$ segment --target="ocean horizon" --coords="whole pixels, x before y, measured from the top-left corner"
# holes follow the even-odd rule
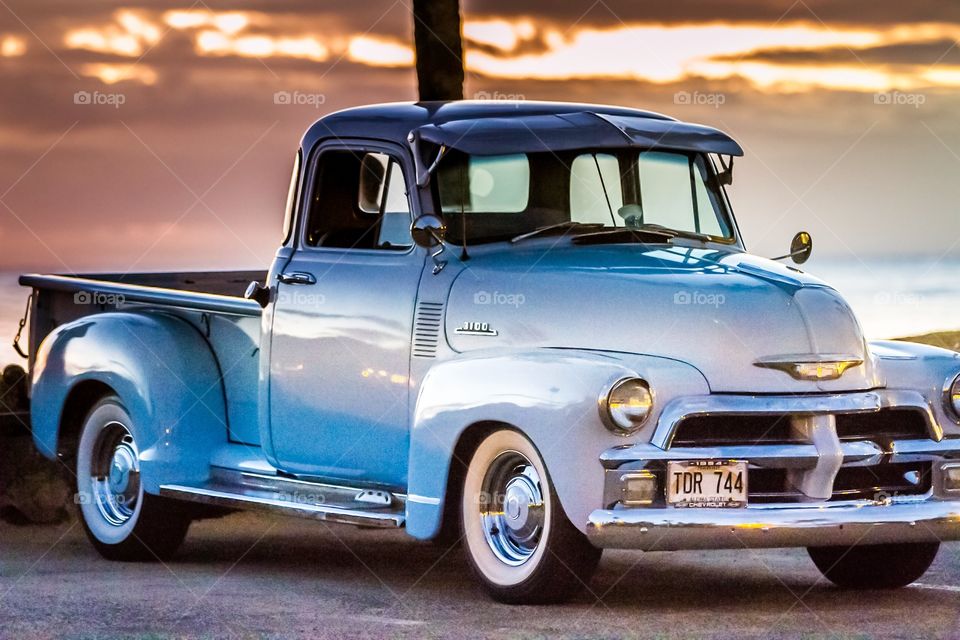
[[[825,281],[842,293],[852,307],[869,339],[886,339],[920,335],[940,331],[960,330],[960,259],[955,258],[940,260],[931,256],[882,259],[812,259],[803,270]],[[23,313],[29,291],[17,283],[20,272],[0,270],[0,365],[26,362],[12,349],[12,341]]]

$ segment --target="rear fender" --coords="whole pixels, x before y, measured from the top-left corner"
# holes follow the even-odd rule
[[[208,344],[199,331],[185,320],[165,313],[144,311],[106,313],[85,317],[59,327],[48,335],[39,346],[32,381],[32,431],[37,448],[47,457],[55,458],[61,443],[64,409],[72,391],[84,382],[95,381],[110,388],[120,399],[132,418],[131,429],[141,453],[141,478],[147,493],[158,493],[160,483],[202,481],[209,475],[209,453],[228,440],[224,391],[218,365]]]

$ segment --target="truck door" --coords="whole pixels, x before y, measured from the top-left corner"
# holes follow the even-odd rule
[[[392,145],[325,143],[309,171],[296,251],[279,276],[273,315],[269,389],[270,436],[273,455],[284,471],[336,480],[373,482],[396,487],[405,487],[409,436],[409,358],[415,300],[426,253],[413,244],[410,235],[413,170],[406,156]]]

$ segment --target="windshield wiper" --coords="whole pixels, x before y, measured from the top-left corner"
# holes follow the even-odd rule
[[[649,243],[663,243],[677,236],[668,230],[648,229],[637,229],[629,227],[616,227],[590,233],[578,234],[572,240],[573,244],[581,245],[610,243],[612,244],[632,242]]]
[[[653,223],[645,223],[632,228],[638,231],[645,232],[661,233],[673,237],[678,237],[688,239],[704,241],[709,241],[712,239],[709,235],[688,231],[678,230]]]
[[[619,227],[590,233],[580,234],[573,238],[573,244],[580,244],[624,243],[634,241],[644,243],[661,243],[678,238],[690,239],[700,241],[707,241],[712,240],[709,236],[692,232],[678,230],[651,223],[630,227]]]
[[[514,237],[509,242],[516,243],[526,239],[547,233],[575,229],[599,229],[605,226],[600,223],[584,223],[576,221],[566,221],[536,228],[532,231],[521,234]]]

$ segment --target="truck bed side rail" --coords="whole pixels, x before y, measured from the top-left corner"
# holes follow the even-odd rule
[[[22,286],[78,294],[88,294],[94,304],[93,295],[125,302],[143,303],[246,316],[260,317],[262,309],[257,303],[242,298],[215,294],[192,292],[156,287],[127,284],[69,276],[28,274],[20,277],[19,282]]]

